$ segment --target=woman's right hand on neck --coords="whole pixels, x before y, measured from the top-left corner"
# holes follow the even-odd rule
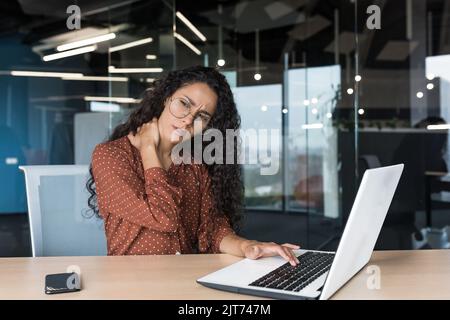
[[[158,120],[157,118],[153,118],[153,120],[144,124],[138,128],[136,134],[133,134],[131,131],[128,135],[128,138],[133,146],[142,152],[146,149],[151,148],[157,149],[160,139],[159,135]]]
[[[160,139],[159,133],[158,122],[158,118],[153,118],[153,120],[144,124],[137,130],[136,135],[130,132],[127,136],[131,144],[139,150],[142,158],[144,169],[147,169],[151,167],[162,167],[157,151]]]

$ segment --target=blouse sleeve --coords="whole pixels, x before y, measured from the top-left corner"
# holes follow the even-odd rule
[[[142,194],[137,184],[138,179],[125,154],[119,150],[116,150],[101,144],[96,146],[92,158],[92,167],[100,212],[107,212],[134,224],[158,231],[165,232],[176,232],[179,225],[179,206],[182,196],[181,189],[170,184],[165,170],[158,167],[150,168],[144,171],[145,185],[145,194]]]
[[[205,165],[201,165],[201,182],[203,186],[202,191],[202,196],[200,218],[200,224],[198,234],[198,245],[200,253],[220,253],[220,243],[224,237],[230,234],[234,234],[234,231],[231,227],[228,218],[222,213],[218,213],[214,205],[213,194],[211,188],[211,180],[209,174]]]

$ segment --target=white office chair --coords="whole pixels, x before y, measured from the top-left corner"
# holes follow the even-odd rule
[[[85,187],[88,176],[89,167],[85,165],[39,165],[37,166],[20,166],[19,168],[24,171],[25,177],[32,250],[33,257],[46,256],[93,256],[106,255],[106,240],[103,225],[103,221],[95,217],[88,218],[93,213],[88,210],[87,201],[89,194]]]

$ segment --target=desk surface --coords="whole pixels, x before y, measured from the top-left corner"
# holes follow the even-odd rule
[[[134,256],[110,257],[57,257],[35,258],[0,258],[0,299],[204,299],[256,299],[252,296],[236,294],[210,289],[197,284],[195,279],[239,260],[237,257],[221,254],[215,255]],[[424,250],[420,251],[379,251],[374,253],[369,264],[333,296],[333,299],[450,299],[450,250]],[[69,265],[77,265],[81,268],[83,291],[65,294],[44,295],[44,278],[46,274],[65,272]],[[368,289],[367,284],[370,274],[366,271],[369,265],[380,266],[381,276],[380,290]]]

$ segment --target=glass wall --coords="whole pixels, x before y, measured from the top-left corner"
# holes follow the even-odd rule
[[[2,25],[0,90],[2,94],[0,126],[1,154],[0,170],[2,178],[11,181],[10,185],[2,184],[0,192],[0,213],[27,212],[23,175],[18,169],[18,165],[34,165],[89,164],[92,151],[95,145],[105,139],[111,131],[137,104],[142,93],[150,82],[157,76],[173,69],[175,60],[174,41],[172,34],[174,2],[158,1],[105,1],[104,5],[82,2],[72,8],[67,4],[56,5],[44,2],[38,6],[28,2],[17,2],[16,7],[5,5],[4,18],[12,22]],[[23,22],[20,17],[30,19]],[[24,22],[26,27],[20,29]]]
[[[448,122],[450,118],[450,2],[443,0],[388,0],[384,1],[348,0],[280,0],[186,1],[164,0],[140,1],[109,1],[94,2],[78,1],[81,19],[78,29],[66,3],[56,4],[43,1],[39,6],[25,0],[2,5],[0,32],[1,59],[0,64],[0,167],[1,177],[11,183],[0,186],[0,213],[23,213],[27,211],[23,176],[17,167],[24,164],[88,164],[94,146],[108,136],[113,128],[136,107],[143,92],[153,80],[171,70],[194,65],[215,66],[226,76],[232,88],[242,120],[242,134],[257,132],[258,141],[244,145],[244,153],[256,152],[259,157],[256,163],[244,163],[245,200],[247,221],[243,229],[244,235],[262,240],[295,241],[311,248],[334,249],[337,244],[364,170],[378,166],[405,163],[405,170],[377,245],[378,249],[404,249],[428,246],[418,234],[425,227],[442,228],[450,223],[447,169],[449,157]],[[56,58],[53,54],[81,48],[73,42],[100,37],[100,41],[81,45],[87,51],[81,54]],[[267,166],[268,159],[273,170],[268,174],[261,174],[261,169]]]
[[[428,1],[406,0],[404,1],[386,1],[377,7],[382,21],[378,29],[369,29],[372,21],[366,22],[369,16],[366,12],[366,8],[371,5],[370,1],[358,1],[357,18],[358,53],[357,60],[361,80],[355,83],[355,99],[358,104],[359,123],[358,128],[358,142],[359,176],[365,168],[379,164],[405,163],[405,169],[384,226],[383,233],[379,240],[379,248],[407,248],[439,246],[435,243],[423,244],[418,232],[423,227],[430,226],[440,229],[450,223],[445,178],[447,174],[448,146],[448,81],[446,76],[450,67],[447,57],[450,52],[449,24],[450,20],[450,3],[446,1]],[[435,230],[437,234],[442,234],[441,230]],[[429,209],[425,208],[429,201]]]

